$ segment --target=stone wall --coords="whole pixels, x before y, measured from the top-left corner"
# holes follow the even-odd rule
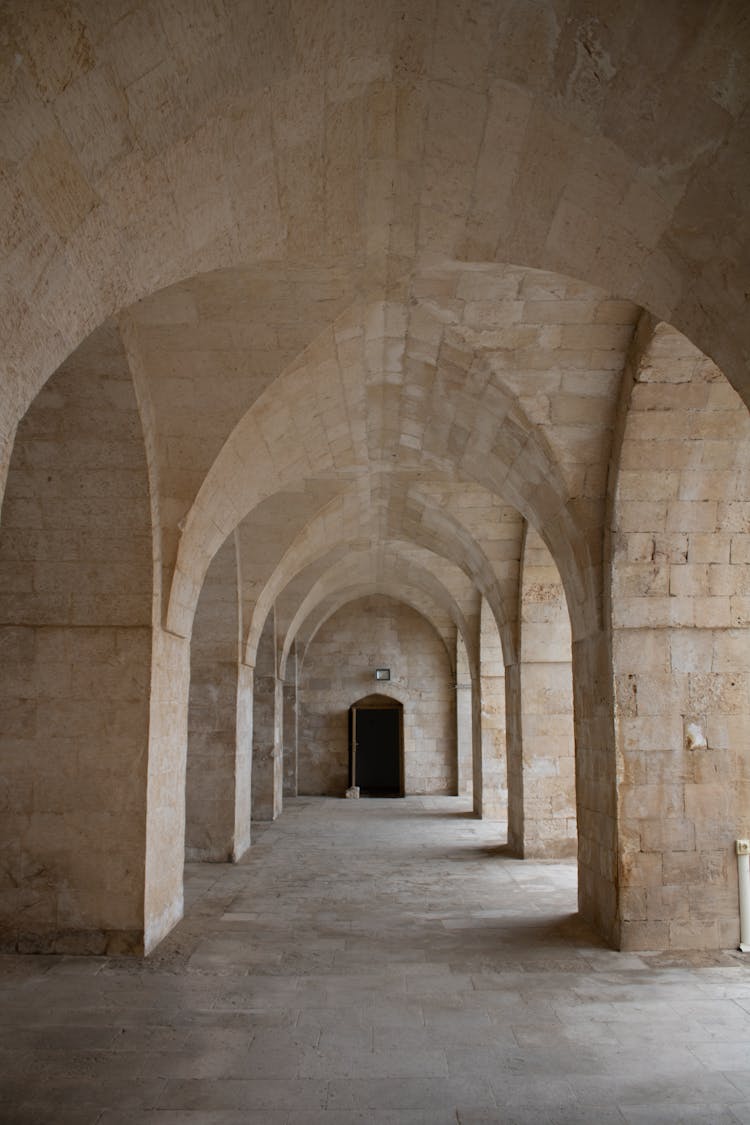
[[[625,427],[615,504],[612,569],[612,610],[621,847],[620,865],[622,945],[631,948],[727,947],[735,944],[739,933],[735,837],[750,835],[750,638],[750,525],[746,498],[750,469],[750,419],[741,401],[717,369],[674,330],[660,324],[637,369]]]
[[[457,766],[454,674],[444,645],[432,626],[411,608],[388,597],[374,595],[346,605],[326,621],[308,646],[300,681],[299,746],[299,793],[343,795],[348,781],[348,709],[354,702],[378,690],[404,703],[404,769],[406,794],[449,794],[457,792]],[[373,673],[380,666],[391,668],[390,684],[377,685]]]

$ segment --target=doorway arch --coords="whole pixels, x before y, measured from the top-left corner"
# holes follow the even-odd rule
[[[394,698],[378,693],[373,693],[356,701],[349,709],[349,786],[360,788],[360,795],[366,797],[403,797],[405,792],[403,740],[403,704]]]

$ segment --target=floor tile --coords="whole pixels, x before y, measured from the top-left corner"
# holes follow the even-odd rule
[[[471,819],[466,802],[451,798],[353,802],[300,797],[272,824],[265,825],[240,865],[187,865],[187,916],[149,959],[0,956],[0,1122],[4,1125],[542,1125],[750,1124],[750,1074],[745,1045],[750,1037],[750,961],[729,951],[710,956],[614,953],[576,918],[575,868],[571,864],[525,863],[506,856],[499,844],[505,827]]]

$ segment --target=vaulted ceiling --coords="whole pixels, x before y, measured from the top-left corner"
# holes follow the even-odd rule
[[[0,193],[4,201],[0,302],[4,447],[44,379],[78,346],[100,357],[121,347],[136,384],[149,456],[162,619],[176,633],[188,634],[204,576],[222,543],[239,528],[247,659],[273,604],[294,633],[350,593],[399,590],[438,622],[472,633],[482,594],[512,648],[524,519],[540,531],[558,563],[572,609],[598,588],[608,483],[621,384],[632,355],[649,347],[649,315],[675,324],[721,365],[739,391],[748,392],[750,258],[744,201],[749,165],[750,15],[743,3],[592,5],[583,0],[512,4],[421,0],[399,3],[93,3],[40,7],[6,0],[1,12]]]

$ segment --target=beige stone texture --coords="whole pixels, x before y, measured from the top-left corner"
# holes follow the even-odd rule
[[[508,816],[509,763],[506,744],[506,688],[504,655],[497,623],[486,600],[482,600],[481,612],[480,658],[481,740],[480,767],[473,786],[475,812],[481,817],[493,820],[505,820]]]
[[[100,953],[142,950],[146,796],[151,648],[151,554],[148,482],[138,412],[124,352],[116,329],[110,324],[93,335],[50,380],[18,428],[3,505],[0,549],[0,703],[2,740],[0,840],[0,940],[4,949]]]
[[[442,654],[440,735],[427,725],[409,759],[449,753],[450,767],[421,761],[413,784],[470,791],[478,813],[509,816],[511,836],[572,842],[569,672],[561,649],[571,635],[580,914],[612,945],[713,948],[737,941],[733,836],[749,834],[747,776],[750,592],[748,227],[747,212],[750,29],[744,4],[647,6],[424,0],[285,5],[4,1],[0,18],[0,477],[1,738],[2,840],[10,855],[8,940],[32,948],[153,948],[182,915],[187,793],[189,849],[202,816],[221,818],[221,851],[235,858],[249,842],[251,814],[271,820],[303,785],[310,662],[349,605],[390,598]],[[226,543],[234,541],[239,577],[232,614],[213,584]],[[314,713],[320,754],[327,721],[349,708],[341,687]],[[524,558],[524,534],[544,543],[557,579],[532,584],[533,567],[552,570],[546,558]],[[225,763],[209,777],[213,745]],[[223,705],[208,718],[210,692]]]
[[[283,760],[282,727],[283,685],[277,674],[276,614],[272,611],[266,621],[257,650],[253,682],[252,774],[251,793],[253,821],[275,820],[281,811],[283,798]]]
[[[403,704],[403,769],[405,794],[455,794],[457,789],[457,760],[454,674],[447,649],[433,627],[412,608],[379,594],[347,603],[323,624],[307,648],[300,682],[299,793],[343,796],[348,784],[348,709],[356,702],[378,691]],[[391,679],[387,684],[376,684],[375,668],[390,667]]]
[[[240,698],[240,671],[239,662],[241,630],[237,543],[233,534],[213,559],[201,592],[191,640],[191,672],[188,717],[185,853],[187,860],[223,862],[238,860],[247,848],[249,827],[237,816],[239,795],[245,786],[249,786],[251,765],[249,747],[240,736],[239,709],[245,705]]]
[[[746,632],[731,630],[727,604],[748,582],[747,563],[740,548],[731,562],[731,535],[717,507],[744,493],[748,478],[750,426],[744,406],[714,366],[674,330],[658,325],[639,358],[625,421],[614,513],[612,577],[613,652],[621,834],[620,879],[624,889],[638,885],[648,889],[647,908],[631,917],[626,896],[622,908],[623,944],[636,949],[652,941],[657,924],[667,935],[662,944],[680,947],[738,940],[737,875],[732,843],[750,829],[746,730],[750,721],[750,649]],[[628,513],[634,497],[655,489],[663,491],[664,526],[681,530],[679,549],[665,551],[657,531],[634,551]],[[669,463],[672,449],[680,448],[665,490],[663,471],[651,486],[647,472],[630,468],[647,442],[651,449],[667,446],[663,462]],[[718,415],[716,431],[728,436],[708,443],[693,435],[696,420]],[[679,917],[673,913],[673,890],[685,894]],[[653,413],[659,413],[660,431],[650,430]]]
[[[296,642],[292,647],[287,659],[282,690],[282,731],[283,777],[282,793],[283,799],[296,797],[298,793],[298,721],[299,717],[298,700],[298,670]]]
[[[539,535],[528,527],[525,533],[520,591],[520,664],[507,681],[518,696],[507,706],[516,716],[516,738],[521,744],[508,748],[509,759],[520,756],[514,764],[515,788],[509,787],[509,844],[514,853],[529,858],[563,858],[577,855],[576,791],[570,622],[560,577],[551,555]]]
[[[456,726],[457,748],[457,779],[458,795],[473,798],[474,765],[473,760],[473,742],[472,697],[476,693],[472,677],[466,645],[459,631],[456,637],[456,656],[455,660],[456,676]]]

